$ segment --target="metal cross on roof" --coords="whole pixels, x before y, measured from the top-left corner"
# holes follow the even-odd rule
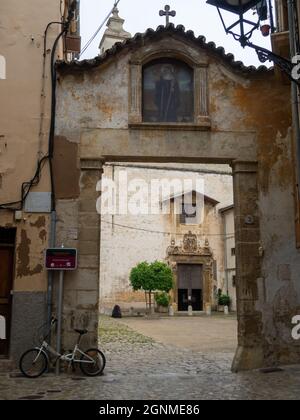
[[[175,17],[176,15],[176,11],[171,11],[171,9],[169,5],[166,5],[164,11],[162,10],[160,10],[159,15],[162,16],[166,16],[166,27],[169,23],[169,18],[170,16]]]

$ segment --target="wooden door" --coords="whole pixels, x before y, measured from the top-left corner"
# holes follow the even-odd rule
[[[6,340],[0,340],[0,356],[8,356],[9,352],[10,329],[11,323],[12,296],[11,294],[13,283],[13,269],[14,251],[14,247],[8,246],[2,246],[0,243],[0,315],[4,317],[6,321]]]
[[[178,289],[178,311],[187,311],[188,309],[188,289]]]
[[[194,310],[199,311],[203,311],[203,297],[202,299],[203,280],[202,265],[192,264],[178,264],[178,311],[186,311],[191,304]],[[185,292],[184,294],[182,290],[187,291],[187,297]]]

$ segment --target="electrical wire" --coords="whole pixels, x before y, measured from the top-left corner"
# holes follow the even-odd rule
[[[133,226],[119,224],[114,222],[110,222],[101,218],[101,224],[103,221],[103,223],[118,227],[123,228],[130,230],[140,231],[149,233],[166,235],[167,236],[184,236],[187,234],[183,233],[167,232],[151,230],[146,229],[142,228],[133,227]],[[227,239],[234,238],[235,238],[235,233],[230,233],[232,234],[203,234],[203,236],[208,237],[226,237]]]
[[[55,57],[57,46],[60,39],[68,31],[72,18],[74,15],[76,4],[76,0],[73,0],[72,4],[71,4],[66,22],[50,22],[45,29],[44,38],[44,58],[46,54],[48,29],[54,24],[58,24],[63,25],[63,29],[57,37],[53,45],[51,55],[51,118],[48,145],[48,153],[40,159],[38,160],[36,172],[31,180],[22,184],[21,189],[21,199],[17,201],[8,203],[0,204],[0,210],[8,210],[13,211],[22,210],[25,201],[31,189],[40,182],[42,170],[46,162],[49,161],[49,166],[51,185],[51,207],[53,211],[55,208],[55,198],[54,185],[52,161],[54,144],[55,126],[56,95],[56,80]]]
[[[79,58],[85,53],[90,46],[101,30],[113,12],[120,2],[120,0],[118,0],[114,2],[114,6],[106,17],[105,19],[98,28],[94,34],[85,45],[81,51]]]
[[[22,207],[30,191],[33,186],[37,185],[40,179],[42,169],[48,157],[46,154],[45,156],[40,159],[37,164],[37,168],[35,173],[33,177],[30,181],[23,183],[21,187],[21,200],[13,202],[9,202],[4,204],[0,204],[0,210],[10,210],[14,211],[22,209]],[[43,58],[45,59],[46,55],[48,31],[52,25],[57,24],[61,25],[63,23],[54,21],[47,24],[44,34],[44,43]]]

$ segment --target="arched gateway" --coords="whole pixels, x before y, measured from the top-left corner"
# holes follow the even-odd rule
[[[85,327],[95,332],[88,338],[94,343],[97,339],[99,279],[99,244],[101,236],[101,219],[95,210],[99,194],[95,189],[102,174],[102,167],[105,162],[121,162],[226,163],[232,165],[234,184],[237,269],[238,332],[239,344],[233,366],[234,370],[256,368],[270,363],[272,359],[281,360],[280,350],[272,341],[273,330],[266,331],[267,323],[275,325],[277,321],[272,313],[272,302],[267,302],[266,293],[277,293],[270,283],[270,273],[265,270],[274,256],[271,249],[266,253],[264,248],[274,227],[274,220],[281,218],[273,208],[274,218],[271,223],[263,213],[272,203],[281,185],[290,190],[293,182],[289,176],[279,178],[283,167],[292,167],[288,152],[282,152],[277,141],[285,143],[287,150],[292,146],[288,129],[290,122],[289,105],[285,99],[289,89],[275,80],[274,71],[263,68],[245,67],[212,43],[206,43],[204,37],[195,38],[191,31],[186,32],[182,26],[169,25],[120,43],[93,60],[58,65],[59,79],[57,91],[58,99],[55,166],[59,175],[56,180],[57,206],[59,222],[57,232],[59,241],[79,248],[79,270],[75,273],[69,273],[66,278],[64,339],[66,344],[72,339],[73,325]],[[296,361],[298,350],[288,341],[284,347]],[[72,186],[64,186],[64,179],[70,179]],[[170,251],[170,259],[182,258]],[[79,234],[72,239],[69,234],[75,230]],[[268,112],[266,104],[272,104],[272,112]],[[198,255],[200,259],[208,259],[210,255]],[[293,203],[288,208],[289,214],[293,214]]]

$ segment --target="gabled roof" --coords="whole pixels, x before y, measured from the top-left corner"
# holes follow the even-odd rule
[[[194,190],[186,190],[186,191],[173,194],[173,195],[163,198],[162,202],[171,201],[184,196],[192,194],[196,194],[201,196],[205,199],[203,200],[210,203],[214,206],[218,205],[220,202],[206,195],[201,192]]]
[[[221,213],[225,213],[231,210],[234,210],[235,207],[233,203],[232,205],[219,209],[220,214]]]
[[[166,26],[158,26],[156,30],[149,29],[144,33],[138,33],[133,37],[123,42],[118,42],[110,49],[93,59],[78,61],[73,61],[69,63],[62,61],[57,62],[57,68],[60,70],[84,70],[97,67],[116,55],[120,52],[128,49],[137,48],[145,43],[145,41],[159,39],[163,36],[172,35],[177,35],[212,53],[216,56],[220,58],[234,69],[244,73],[251,74],[264,73],[273,72],[273,68],[268,68],[265,66],[260,66],[257,68],[254,66],[246,66],[240,61],[235,61],[234,54],[226,54],[223,47],[217,47],[214,42],[206,42],[206,38],[203,36],[195,37],[194,32],[190,30],[186,31],[184,25],[173,26],[175,25],[171,23]]]

